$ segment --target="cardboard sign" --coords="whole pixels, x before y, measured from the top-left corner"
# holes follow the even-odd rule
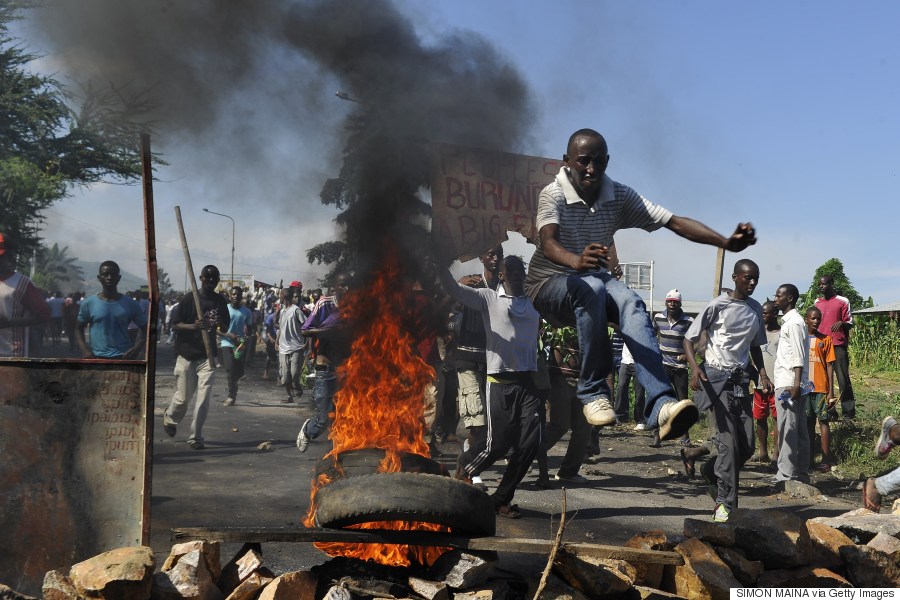
[[[432,144],[432,237],[442,245],[450,246],[463,261],[473,258],[506,239],[508,230],[518,232],[530,241],[535,242],[538,236],[535,226],[538,198],[542,189],[553,180],[562,165],[562,160],[491,151],[446,144]]]

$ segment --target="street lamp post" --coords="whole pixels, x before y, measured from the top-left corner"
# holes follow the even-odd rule
[[[231,281],[230,286],[234,286],[234,263],[235,241],[235,223],[234,219],[230,216],[225,214],[212,211],[206,208],[201,209],[205,212],[227,218],[232,221],[232,236],[231,259],[231,271],[229,279]]]

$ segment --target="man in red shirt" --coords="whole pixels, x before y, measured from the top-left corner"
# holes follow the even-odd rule
[[[50,317],[50,310],[42,294],[26,276],[15,271],[15,252],[11,241],[7,235],[0,231],[0,357],[28,357],[28,326],[48,321]]]
[[[828,274],[819,278],[818,283],[818,289],[822,296],[815,301],[815,306],[822,312],[822,317],[819,332],[831,336],[835,354],[834,371],[840,391],[841,412],[844,419],[855,419],[855,400],[849,373],[849,356],[848,352],[849,332],[853,324],[852,319],[849,300],[845,297],[835,294],[833,277]]]

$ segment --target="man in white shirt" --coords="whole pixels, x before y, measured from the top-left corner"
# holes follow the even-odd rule
[[[777,419],[779,451],[778,455],[776,481],[797,480],[808,480],[811,447],[806,421],[806,403],[801,387],[809,378],[809,337],[804,319],[795,308],[799,295],[797,287],[792,284],[782,284],[775,293],[774,302],[783,315],[775,361],[773,380],[777,405]],[[791,396],[786,400],[780,397],[786,389]]]

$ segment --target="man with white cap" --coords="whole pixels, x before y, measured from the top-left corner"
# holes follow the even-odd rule
[[[688,398],[689,369],[683,346],[684,336],[694,319],[682,311],[682,295],[678,289],[672,289],[667,294],[665,300],[666,309],[654,315],[653,324],[658,336],[660,349],[663,361],[663,367],[675,392],[676,398]],[[689,444],[689,437],[686,432],[682,438],[682,444]],[[658,438],[658,430],[654,430],[655,434]]]

